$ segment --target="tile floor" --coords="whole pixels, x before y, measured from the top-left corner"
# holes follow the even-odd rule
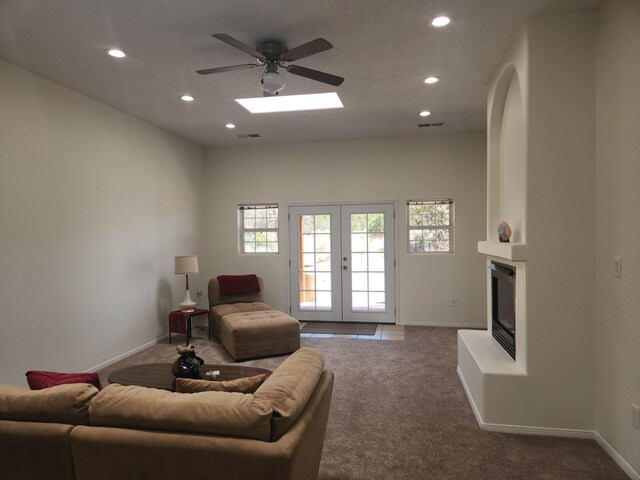
[[[354,339],[354,338],[366,340],[404,340],[404,325],[383,325],[379,324],[374,335],[359,335],[337,334],[319,334],[301,333],[300,337],[325,338],[345,338]],[[302,329],[306,323],[304,322],[300,322],[300,328]]]

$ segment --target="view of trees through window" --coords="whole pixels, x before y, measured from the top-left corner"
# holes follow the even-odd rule
[[[408,253],[426,253],[437,252],[451,253],[453,249],[453,221],[452,217],[453,209],[453,199],[445,200],[413,201],[407,202],[408,212],[408,226],[409,232]]]
[[[242,253],[271,253],[275,254],[279,252],[278,241],[278,205],[238,205],[240,233],[240,243]]]

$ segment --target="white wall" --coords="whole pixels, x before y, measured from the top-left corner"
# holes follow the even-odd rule
[[[182,298],[184,280],[173,275],[174,255],[198,253],[198,206],[202,160],[202,150],[163,131],[4,62],[0,61],[0,328],[0,382],[25,386],[24,374],[26,370],[83,371],[162,336],[167,330],[167,314]]]
[[[594,426],[594,352],[595,332],[594,305],[595,165],[595,13],[582,13],[539,17],[529,20],[529,96],[527,186],[527,240],[529,252],[527,267],[527,340],[528,364],[533,380],[531,386],[539,394],[531,399],[536,405],[538,425],[592,430]]]
[[[203,273],[210,277],[222,274],[256,273],[265,277],[266,302],[284,311],[288,306],[288,226],[286,221],[287,207],[294,204],[397,201],[398,249],[397,265],[398,323],[485,327],[484,262],[476,250],[476,243],[485,237],[485,182],[486,170],[485,135],[467,134],[301,144],[220,148],[209,149],[206,154],[202,224],[205,229]],[[455,255],[410,255],[406,254],[406,199],[455,198]],[[236,204],[274,202],[280,204],[281,254],[276,256],[239,256],[237,249]],[[449,306],[452,297],[458,298],[458,307]]]
[[[596,393],[596,428],[600,436],[609,444],[640,474],[640,431],[631,426],[631,402],[640,406],[640,304],[638,300],[640,289],[640,223],[638,219],[640,168],[640,93],[640,2],[631,0],[614,0],[606,3],[600,11],[597,48],[597,98],[596,213]],[[613,257],[623,258],[623,277],[618,279],[613,276]]]

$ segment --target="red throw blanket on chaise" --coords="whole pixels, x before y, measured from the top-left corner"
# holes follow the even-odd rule
[[[260,287],[258,279],[254,273],[250,275],[222,275],[217,277],[219,284],[220,295],[242,295],[256,293],[260,291]]]

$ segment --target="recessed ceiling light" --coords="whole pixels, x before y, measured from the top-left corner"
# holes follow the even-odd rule
[[[190,102],[194,101],[194,97],[193,97],[189,95],[184,95],[180,97],[181,99],[182,100],[186,102]]]
[[[436,83],[441,79],[437,76],[428,76],[428,77],[424,79],[424,83],[428,84],[432,84]]]
[[[277,96],[263,97],[240,99],[235,100],[251,113],[269,113],[280,112],[343,108],[343,104],[338,96],[335,92],[327,93],[299,95]]]
[[[431,113],[430,111],[426,111],[426,110],[419,113],[420,117],[427,117],[432,114]]]
[[[126,56],[126,55],[122,50],[116,49],[111,49],[106,52],[110,55],[110,56],[118,58],[122,58]]]
[[[236,127],[236,125],[232,123],[228,123],[224,126],[226,126],[226,128],[231,129],[235,129]]]
[[[451,18],[447,16],[439,16],[430,20],[429,24],[434,27],[438,27],[437,28],[446,26],[451,22]]]

